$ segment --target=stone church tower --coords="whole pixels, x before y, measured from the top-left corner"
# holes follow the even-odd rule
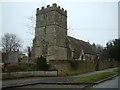
[[[61,6],[56,6],[58,5],[54,3],[52,6],[48,5],[47,6],[46,8],[42,7],[41,10],[37,9],[36,16],[36,24],[35,33],[35,37],[33,41],[32,56],[32,57],[36,58],[41,56],[42,54],[45,58],[46,56],[47,61],[52,60],[67,60],[67,39],[66,41],[67,33],[67,11],[62,8],[59,7]]]

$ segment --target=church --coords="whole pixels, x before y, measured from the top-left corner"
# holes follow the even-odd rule
[[[36,13],[36,23],[35,32],[35,36],[33,40],[32,55],[33,61],[34,63],[35,58],[40,57],[41,55],[45,57],[48,63],[51,60],[92,60],[94,59],[96,54],[94,50],[92,48],[91,44],[88,42],[83,41],[67,35],[67,11],[62,8],[55,3],[52,6],[48,5],[46,6],[48,7],[41,7],[41,9],[37,8]]]

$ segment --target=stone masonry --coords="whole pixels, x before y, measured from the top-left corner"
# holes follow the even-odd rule
[[[47,61],[52,60],[67,60],[67,37],[66,39],[67,35],[67,11],[62,8],[61,7],[54,3],[52,6],[49,5],[48,4],[46,8],[42,7],[40,11],[38,7],[36,13],[36,24],[35,33],[35,37],[33,41],[32,56],[33,57],[37,58],[38,56],[39,58],[42,54],[42,56],[46,57]]]
[[[88,42],[83,41],[69,36],[67,36],[67,11],[62,8],[56,4],[55,3],[51,6],[49,5],[48,4],[46,8],[44,7],[42,7],[39,11],[39,8],[37,8],[36,15],[36,24],[35,33],[35,37],[33,41],[32,56],[33,63],[35,62],[35,58],[40,57],[41,55],[45,57],[49,63],[49,60],[94,60],[96,53],[92,48],[91,44]]]

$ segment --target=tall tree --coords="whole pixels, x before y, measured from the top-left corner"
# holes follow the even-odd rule
[[[114,39],[114,40],[107,42],[106,46],[107,52],[107,57],[111,59],[120,60],[120,54],[119,56],[120,50],[120,39]]]
[[[99,54],[103,51],[104,47],[102,45],[93,43],[92,45],[92,49],[97,53],[95,54]]]
[[[7,52],[13,51],[17,51],[17,48],[18,50],[21,46],[21,40],[14,34],[7,33],[5,34],[4,35],[1,39],[1,41],[2,51]]]

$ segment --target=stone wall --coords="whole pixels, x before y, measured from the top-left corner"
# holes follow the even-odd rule
[[[5,63],[18,63],[18,51],[14,51],[12,52],[3,52],[2,55],[2,62]]]
[[[76,60],[72,61],[74,60],[50,60],[49,65],[50,65],[50,69],[53,70],[58,70],[58,75],[61,76],[72,75],[85,73],[93,71],[97,70],[96,69],[96,62],[92,61],[93,60],[89,61],[91,60],[86,61],[82,61]],[[99,64],[99,70],[110,68],[119,66],[118,65],[118,62],[116,61],[112,62],[108,61],[100,61]]]
[[[42,76],[47,77],[49,77],[58,76],[58,72],[56,71],[30,71],[28,72],[18,72],[6,73],[2,73],[2,79],[12,79],[19,78],[32,77],[44,77]]]

